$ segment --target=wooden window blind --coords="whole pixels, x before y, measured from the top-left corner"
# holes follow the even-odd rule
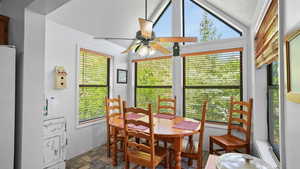
[[[256,53],[255,51],[256,59],[256,67],[258,68],[264,65],[265,64],[269,64],[277,60],[278,56],[278,48],[279,44],[278,41],[279,37],[278,18],[278,0],[272,0],[272,1],[268,9],[266,14],[263,19],[255,38],[255,43]]]
[[[153,110],[156,110],[157,106],[157,101],[158,95],[165,97],[172,97],[172,59],[161,59],[157,60],[153,60],[135,63],[135,102],[136,106],[140,107],[144,107],[146,108],[148,104],[152,104]]]
[[[109,70],[110,60],[108,56],[98,52],[82,48],[80,51],[80,55],[79,88],[79,92],[80,96],[79,101],[79,123],[85,123],[103,117],[105,111],[104,108],[104,98],[109,95]]]
[[[209,106],[207,116],[207,121],[220,122],[227,122],[227,112],[229,100],[231,96],[234,96],[236,101],[242,99],[242,52],[238,51],[232,52],[222,52],[224,53],[215,52],[209,51],[211,52],[199,52],[198,54],[204,53],[204,55],[189,54],[188,56],[184,57],[184,87],[183,91],[184,99],[184,116],[197,119],[200,117],[199,112],[202,103],[207,99],[209,103]]]

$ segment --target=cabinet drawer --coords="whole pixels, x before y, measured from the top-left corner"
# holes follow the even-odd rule
[[[58,119],[53,119],[44,121],[43,126],[43,131],[44,137],[48,137],[54,135],[62,133],[66,131],[66,122],[64,118],[56,118]]]

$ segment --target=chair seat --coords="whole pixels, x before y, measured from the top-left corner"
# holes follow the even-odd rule
[[[230,135],[223,135],[221,136],[212,136],[209,138],[213,139],[214,142],[219,144],[223,146],[230,147],[235,147],[244,146],[248,144],[244,141],[234,136]]]
[[[137,164],[142,165],[148,164],[144,167],[151,167],[151,154],[148,153],[143,151],[137,150],[128,150],[128,155],[129,161],[130,161]],[[167,151],[165,149],[157,147],[155,150],[154,165],[157,166],[167,155]]]

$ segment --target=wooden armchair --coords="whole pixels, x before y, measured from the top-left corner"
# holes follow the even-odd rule
[[[113,143],[112,127],[111,127],[109,122],[112,117],[113,119],[113,117],[121,114],[122,112],[122,104],[121,106],[122,101],[119,95],[118,98],[114,98],[108,99],[110,98],[105,97],[106,115],[107,133],[107,156],[110,157],[111,157],[111,151]],[[124,152],[124,144],[123,146],[124,140],[124,131],[116,131],[117,133],[117,138],[114,140],[121,144],[121,148],[120,149],[116,148],[116,149],[117,152],[114,153],[120,152]]]
[[[173,98],[161,98],[159,95],[158,97],[158,105],[157,103],[158,109],[157,107],[158,111],[157,113],[162,114],[169,114],[176,115],[176,96]]]
[[[245,149],[247,154],[251,153],[250,152],[250,141],[251,131],[252,115],[253,99],[251,99],[247,102],[243,101],[233,101],[233,98],[231,98],[229,112],[228,131],[226,135],[220,136],[211,136],[210,139],[210,154],[218,154],[223,151],[228,152],[238,151],[240,149]],[[244,138],[237,137],[236,135],[233,135],[233,131],[237,131],[244,135]],[[222,149],[214,150],[213,148],[213,144],[216,144],[223,148]],[[239,117],[241,118],[236,118]]]
[[[199,140],[197,141],[193,140],[193,136],[189,136],[189,139],[183,141],[183,149],[182,147],[183,152],[181,154],[182,157],[184,157],[188,158],[188,164],[190,167],[193,163],[193,160],[197,160],[197,169],[202,169],[203,158],[203,154],[204,134],[205,129],[206,115],[207,111],[208,103],[209,102],[205,101],[202,106],[201,122],[201,126],[199,130]]]
[[[168,168],[168,159],[167,150],[155,146],[154,132],[153,127],[153,116],[151,112],[151,104],[148,105],[148,111],[140,108],[127,108],[125,102],[123,102],[124,107],[123,110],[123,114],[125,134],[125,150],[126,154],[125,159],[126,163],[125,164],[125,169],[129,169],[131,162],[143,167],[145,167],[153,169],[161,163],[165,158],[166,164],[165,168]],[[138,120],[126,119],[126,113],[131,113],[144,114],[147,118],[143,118],[144,120]],[[146,144],[140,143],[131,138],[142,139],[146,140]],[[148,122],[145,122],[147,119]]]

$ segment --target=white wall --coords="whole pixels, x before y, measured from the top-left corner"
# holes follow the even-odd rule
[[[25,29],[24,29],[26,33],[24,38],[25,44],[24,48],[23,83],[22,85],[23,91],[21,94],[23,100],[21,105],[18,105],[22,111],[17,114],[18,117],[21,118],[18,125],[21,126],[18,141],[19,142],[21,141],[21,147],[16,154],[21,155],[21,161],[16,168],[29,169],[42,169],[42,158],[41,154],[42,150],[42,117],[41,113],[43,108],[43,97],[42,93],[44,93],[44,71],[45,62],[44,58],[45,50],[45,16],[26,10],[25,17]]]
[[[104,121],[99,124],[92,125],[87,127],[77,128],[76,115],[77,110],[76,107],[76,95],[77,97],[76,89],[77,53],[77,45],[80,44],[80,46],[108,54],[113,56],[111,65],[113,65],[111,72],[111,88],[112,96],[121,95],[123,99],[126,99],[126,92],[127,90],[126,85],[119,85],[115,84],[115,69],[118,68],[127,69],[127,57],[120,55],[121,51],[125,49],[109,42],[101,40],[93,40],[93,37],[89,35],[56,23],[50,20],[47,20],[46,25],[46,69],[45,67],[46,74],[46,95],[55,97],[58,103],[56,109],[57,113],[63,114],[67,119],[67,124],[69,143],[67,150],[67,157],[68,159],[85,152],[97,146],[104,144],[106,141],[106,125]],[[64,66],[68,74],[68,88],[63,90],[54,89],[54,69],[56,65]]]
[[[299,162],[300,156],[298,152],[300,151],[299,142],[300,144],[300,125],[299,121],[300,117],[300,104],[292,103],[285,99],[285,127],[286,157],[286,161],[287,169],[298,169],[299,167]],[[282,18],[283,22],[282,31],[284,35],[288,35],[287,34],[300,29],[300,12],[298,7],[300,6],[300,1],[296,0],[284,0],[286,1],[282,1],[282,8],[281,6],[282,12]]]
[[[277,163],[273,159],[274,154],[270,148],[270,145],[268,141],[267,110],[267,65],[261,67],[261,68],[257,69],[255,65],[256,61],[255,60],[255,44],[254,40],[258,29],[266,12],[271,1],[267,0],[265,1],[261,1],[257,8],[256,12],[251,28],[251,37],[249,40],[251,44],[251,65],[252,77],[251,75],[252,82],[251,87],[254,100],[253,115],[253,131],[254,149],[254,153],[262,158],[273,166],[277,168]]]

